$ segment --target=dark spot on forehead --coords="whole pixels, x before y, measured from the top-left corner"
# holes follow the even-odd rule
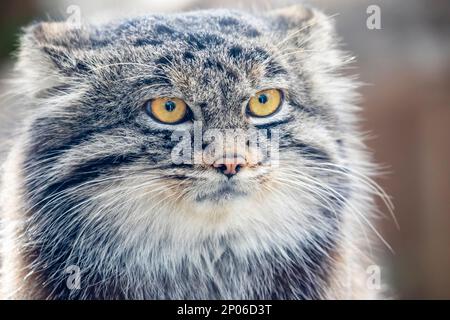
[[[224,71],[224,69],[223,65],[219,62],[211,58],[207,58],[205,62],[204,63],[204,67],[210,69],[216,69],[222,72]]]
[[[257,47],[248,52],[246,58],[250,60],[264,61],[269,59],[271,57],[269,53],[265,50]]]
[[[155,25],[155,32],[161,35],[164,34],[172,35],[175,34],[175,30],[172,29],[165,25],[157,24],[159,25]]]
[[[200,41],[201,41],[206,45],[219,45],[224,43],[224,39],[221,37],[217,35],[211,34],[207,34],[200,37]]]
[[[220,18],[218,22],[220,26],[235,26],[240,25],[240,21],[233,17],[222,17],[224,18]]]
[[[160,66],[171,65],[173,60],[173,57],[169,55],[168,56],[164,56],[160,57],[156,60],[155,59],[155,64]]]
[[[226,75],[227,77],[228,78],[233,81],[237,81],[239,78],[239,77],[235,72],[231,71],[227,71]]]
[[[183,55],[184,60],[194,60],[195,58],[194,54],[192,52],[186,51]]]
[[[244,35],[248,37],[251,37],[252,38],[261,36],[261,33],[257,30],[253,28],[247,28],[249,29],[245,30]]]
[[[221,45],[225,42],[224,38],[218,35],[214,34],[200,34],[190,33],[192,34],[188,34],[185,40],[188,44],[195,48],[195,49],[202,50],[208,47],[212,47]]]
[[[242,58],[249,61],[253,62],[254,61],[262,62],[267,60],[271,57],[269,53],[265,50],[261,48],[258,47],[244,50],[242,47],[238,46],[234,46],[229,49],[228,53],[230,57],[237,59]]]
[[[198,35],[192,34],[188,34],[186,38],[186,42],[191,46],[199,50],[202,50],[206,48],[206,46],[202,43],[201,39],[199,39]]]
[[[82,72],[86,72],[90,71],[90,69],[88,65],[83,62],[80,62],[80,61],[76,63],[76,67],[75,67],[77,71]]]
[[[234,46],[230,48],[228,52],[229,56],[233,58],[240,58],[238,57],[242,56],[243,51],[242,47],[238,46]]]
[[[164,43],[160,40],[153,39],[149,38],[139,38],[141,39],[137,39],[133,44],[135,46],[154,46],[163,44]]]
[[[206,102],[203,102],[199,103],[200,108],[202,108],[203,109],[208,107],[208,103]]]
[[[90,39],[91,45],[92,48],[97,49],[105,47],[111,44],[111,41],[106,39],[102,39],[96,38],[91,37]]]

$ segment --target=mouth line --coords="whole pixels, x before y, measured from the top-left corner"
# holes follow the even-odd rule
[[[239,190],[235,187],[230,185],[231,184],[227,184],[222,186],[221,186],[216,190],[212,192],[206,194],[198,195],[195,200],[198,202],[211,201],[222,201],[236,199],[236,198],[246,196],[247,194],[246,192]]]

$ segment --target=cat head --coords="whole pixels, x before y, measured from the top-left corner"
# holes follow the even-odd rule
[[[354,186],[348,174],[358,156],[352,151],[361,149],[353,127],[354,84],[338,72],[348,61],[339,49],[330,19],[316,10],[296,6],[270,12],[248,13],[221,10],[146,16],[99,25],[71,26],[65,23],[37,23],[26,29],[19,54],[20,90],[32,113],[28,121],[24,167],[26,196],[35,219],[71,220],[96,230],[108,226],[120,233],[160,231],[181,237],[187,234],[220,234],[252,228],[257,232],[262,228],[288,231],[291,224],[308,234],[309,230],[321,229],[332,234],[340,220],[339,213]],[[239,149],[233,139],[225,138],[230,131],[244,135],[244,142]]]

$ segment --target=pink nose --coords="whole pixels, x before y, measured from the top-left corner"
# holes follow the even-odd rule
[[[229,178],[237,173],[241,168],[246,166],[246,160],[242,157],[236,157],[232,158],[224,158],[226,159],[221,158],[215,161],[213,165],[216,168],[225,175]]]

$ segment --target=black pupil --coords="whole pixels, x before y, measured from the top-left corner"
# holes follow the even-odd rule
[[[165,103],[165,107],[168,112],[172,112],[174,111],[176,107],[176,103],[172,101],[168,101]]]
[[[259,103],[264,104],[268,102],[268,98],[266,94],[261,94],[258,98]]]

